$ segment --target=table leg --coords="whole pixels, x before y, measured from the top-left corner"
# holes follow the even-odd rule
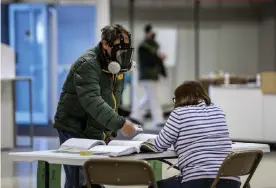
[[[50,188],[50,184],[49,179],[50,181],[49,176],[50,174],[49,163],[45,161],[45,166],[44,175],[44,179],[45,183],[44,181],[45,187],[46,188]]]
[[[160,159],[160,161],[170,166],[174,165],[174,164],[164,159]],[[173,166],[173,169],[174,167],[177,171],[178,170],[180,169],[176,166]]]
[[[153,161],[148,161],[151,166],[153,169],[156,181],[162,180],[162,162],[157,160],[151,160]]]
[[[73,169],[73,188],[79,188],[80,185],[79,180],[79,167],[78,166],[74,166]]]
[[[16,91],[15,80],[12,80],[12,92],[13,108],[13,122],[14,126],[13,124],[14,128],[14,147],[17,147],[17,131],[16,116]]]

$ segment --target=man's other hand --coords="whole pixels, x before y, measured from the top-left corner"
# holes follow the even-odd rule
[[[106,146],[110,141],[114,140],[114,137],[110,136],[109,138],[105,140]]]
[[[133,124],[133,123],[128,120],[126,120],[125,123],[121,129],[121,131],[123,135],[124,136],[128,137],[134,135],[136,132],[136,130]]]

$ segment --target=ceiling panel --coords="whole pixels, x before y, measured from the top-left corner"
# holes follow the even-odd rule
[[[135,7],[140,8],[151,8],[149,7],[158,8],[163,8],[167,7],[170,8],[193,7],[194,5],[194,0],[135,0]],[[201,0],[201,6],[204,8],[215,8],[220,6],[230,8],[248,7],[250,3],[250,0]],[[124,8],[128,8],[129,0],[112,0],[112,5],[116,7]],[[261,0],[251,0],[254,1],[258,1],[260,2]],[[270,1],[268,0],[262,0],[264,1]]]
[[[39,3],[37,2],[42,3],[60,3],[64,4],[62,3],[67,4],[95,4],[97,0],[19,0],[22,2],[35,2]]]
[[[15,1],[11,0],[3,0],[0,2],[4,4],[9,3],[13,3]]]

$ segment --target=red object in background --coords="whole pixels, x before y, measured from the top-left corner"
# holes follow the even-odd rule
[[[234,142],[232,142],[232,144],[237,144]]]

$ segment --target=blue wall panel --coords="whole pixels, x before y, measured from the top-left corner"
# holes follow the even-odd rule
[[[58,56],[58,70],[52,70],[51,67],[50,41],[51,37],[49,32],[51,29],[48,23],[51,18],[47,4],[35,4],[28,3],[24,4],[11,4],[9,7],[9,24],[10,44],[16,51],[17,55],[16,76],[31,76],[33,80],[33,118],[35,125],[48,125],[48,120],[50,120],[51,99],[52,83],[50,71],[55,71],[58,77],[57,85],[58,93],[56,93],[57,99],[59,97],[63,83],[68,72],[68,67],[82,54],[88,49],[96,45],[96,6],[61,5],[55,6],[57,12]],[[28,86],[26,83],[17,83],[16,106],[16,120],[18,124],[29,125]]]
[[[61,5],[56,7],[58,16],[58,60],[59,66],[58,87],[58,95],[60,94],[62,87],[64,81],[68,72],[68,67],[83,53],[90,48],[96,45],[95,37],[96,38],[96,6],[87,6],[65,5]]]
[[[17,54],[16,71],[16,76],[27,76],[32,78],[33,82],[32,96],[33,108],[33,119],[35,124],[40,124],[44,125],[48,124],[48,110],[49,106],[47,93],[48,91],[48,83],[49,79],[48,74],[48,63],[49,65],[48,56],[48,38],[46,34],[48,30],[48,22],[47,5],[43,4],[9,4],[9,29],[10,33],[9,37],[10,41],[10,46],[14,48]],[[16,86],[16,123],[21,124],[28,125],[30,121],[29,116],[29,96],[27,83],[18,82]]]

